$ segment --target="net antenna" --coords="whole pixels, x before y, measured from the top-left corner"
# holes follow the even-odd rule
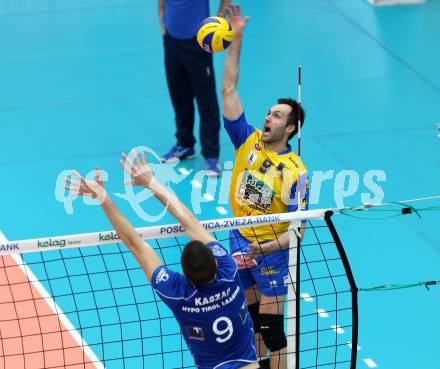
[[[292,338],[288,340],[287,357],[288,369],[295,369],[299,368],[299,361],[300,343],[298,337],[300,330],[299,319],[296,318],[300,316],[299,312],[300,306],[299,301],[299,283],[300,277],[299,258],[300,260],[299,244],[301,236],[300,232],[301,222],[295,221],[290,222],[289,231],[290,236],[289,241],[289,249],[288,288],[287,302],[289,300],[287,311],[287,336]],[[296,190],[297,206],[297,211],[302,211],[301,190],[300,180],[301,178],[301,65],[298,65],[298,118],[297,123],[298,127],[297,152],[298,157],[297,170],[297,186]]]
[[[297,125],[298,123],[298,161],[297,168],[298,172],[297,183],[297,199],[298,209],[300,212],[301,208],[301,189],[300,187],[301,169],[300,165],[301,161],[301,65],[299,65],[298,68],[298,120]]]

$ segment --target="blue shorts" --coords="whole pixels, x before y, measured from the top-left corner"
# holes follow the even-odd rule
[[[261,293],[267,296],[282,296],[287,294],[287,289],[289,257],[289,249],[279,251],[263,256],[257,257],[255,266],[239,268],[239,275],[244,288],[247,289],[256,286]],[[229,235],[230,237],[230,250],[232,255],[237,260],[237,256],[248,251],[248,246],[251,242],[242,236],[238,230],[232,230]]]

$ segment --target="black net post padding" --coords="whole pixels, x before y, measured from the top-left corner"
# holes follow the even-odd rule
[[[358,289],[344,248],[334,225],[331,219],[332,214],[333,216],[333,211],[327,211],[325,214],[325,221],[329,229],[338,251],[342,262],[350,285],[352,300],[352,341],[351,360],[350,369],[356,369],[357,358],[358,336]]]

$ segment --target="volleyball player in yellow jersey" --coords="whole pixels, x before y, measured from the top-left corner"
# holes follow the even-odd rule
[[[262,131],[250,125],[246,119],[237,90],[239,70],[239,60],[243,32],[249,17],[242,18],[239,5],[228,7],[229,20],[234,32],[234,40],[228,49],[224,67],[222,86],[224,125],[236,150],[236,158],[232,175],[230,194],[231,207],[235,216],[244,216],[296,211],[298,207],[297,193],[298,171],[298,162],[300,169],[300,192],[302,208],[307,208],[308,199],[307,170],[288,143],[298,130],[298,103],[290,98],[278,99],[277,103],[268,109]],[[247,291],[247,301],[254,323],[254,331],[260,335],[264,343],[271,353],[270,358],[271,369],[287,369],[287,342],[284,330],[284,304],[287,290],[289,233],[287,223],[231,232],[230,239],[231,252],[239,267],[242,282]],[[302,125],[304,118],[304,113],[301,108],[300,115]]]

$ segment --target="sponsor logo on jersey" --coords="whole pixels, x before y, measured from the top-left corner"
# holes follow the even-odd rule
[[[247,157],[246,160],[248,163],[248,164],[252,166],[257,158],[257,156],[255,152],[254,151],[250,151],[250,152]]]
[[[195,340],[202,341],[206,340],[205,339],[202,327],[190,326],[186,326],[187,333],[190,339]]]
[[[279,173],[280,178],[283,180],[284,178],[284,169],[287,169],[288,171],[288,167],[283,163],[279,163],[279,164],[276,169]]]
[[[298,165],[297,161],[292,157],[290,156],[288,159],[293,163],[296,168]]]
[[[251,268],[257,266],[257,261],[256,263],[255,259],[246,259],[245,254],[241,252],[237,252],[233,254],[232,255],[232,256],[237,266],[237,269],[242,269]]]
[[[239,315],[241,320],[241,321],[243,325],[246,323],[248,311],[247,306],[245,301],[241,306]]]
[[[214,245],[210,247],[210,248],[214,256],[220,257],[221,256],[225,256],[227,253],[225,249],[219,245],[217,244]]]
[[[266,210],[270,208],[272,200],[275,194],[269,186],[262,180],[260,180],[247,171],[246,170],[243,174],[238,190],[236,197],[238,203],[245,204],[249,205],[252,204],[256,206],[262,210]]]
[[[256,150],[259,151],[261,151],[262,150],[260,145],[257,141],[257,143],[255,143],[255,146],[254,144]]]
[[[278,270],[271,266],[267,267],[265,267],[261,268],[261,275],[269,276],[278,274],[280,273],[279,270]]]
[[[159,284],[160,282],[164,282],[168,280],[169,278],[169,276],[165,269],[165,268],[162,267],[158,273],[156,277],[156,284]]]

